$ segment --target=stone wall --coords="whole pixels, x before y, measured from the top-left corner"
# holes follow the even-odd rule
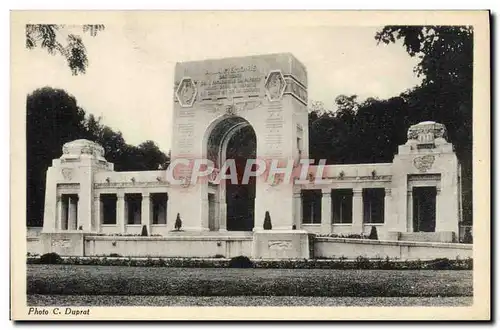
[[[315,257],[324,258],[336,258],[345,257],[349,259],[353,259],[362,256],[368,258],[386,258],[406,260],[415,259],[425,259],[444,258],[453,259],[458,258],[462,259],[472,257],[473,250],[471,245],[448,243],[411,242],[399,241],[385,241],[337,238],[316,238],[315,245]]]
[[[85,256],[98,256],[114,254],[118,254],[122,256],[139,257],[203,257],[212,258],[217,255],[230,258],[241,255],[250,256],[252,251],[252,237],[233,237],[187,236],[154,237],[89,236],[85,238]]]
[[[27,237],[27,251],[32,254],[42,254],[50,252],[55,252],[64,256],[99,256],[117,254],[121,256],[140,257],[213,257],[217,255],[229,258],[241,255],[252,257],[255,255],[255,242],[252,236],[175,235],[167,237],[91,236],[83,237],[83,233],[57,233]],[[369,258],[414,259],[422,259],[447,258],[451,259],[472,257],[472,245],[447,243],[364,240],[358,239],[330,238],[314,238],[314,258],[338,258],[342,257],[353,259],[362,256]],[[258,257],[289,258],[294,256],[284,255],[267,254],[260,250]],[[260,240],[260,248],[267,247],[270,240]],[[301,251],[310,255],[307,251],[307,247],[303,246]],[[278,238],[283,240],[287,237],[271,238],[274,243]]]

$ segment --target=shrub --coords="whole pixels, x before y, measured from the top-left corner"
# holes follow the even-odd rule
[[[473,242],[473,238],[471,233],[471,229],[470,228],[466,228],[465,231],[463,241],[463,243],[470,244],[474,243]]]
[[[372,226],[371,229],[368,239],[377,240],[378,240],[377,228],[374,226]]]
[[[355,264],[356,268],[359,269],[369,269],[371,266],[370,260],[367,258],[362,256],[358,256],[356,259]]]
[[[180,215],[178,212],[177,215],[175,222],[175,226],[174,224],[176,230],[180,230],[182,226],[182,221],[180,217]]]
[[[41,264],[58,264],[62,263],[62,259],[57,253],[51,252],[53,253],[48,253],[44,254],[40,257],[39,262]]]
[[[142,226],[141,236],[148,236],[147,226],[145,225]]]
[[[111,257],[121,257],[121,255],[117,253],[112,253],[108,256]]]
[[[266,211],[265,216],[264,222],[263,225],[264,230],[271,230],[272,228],[271,220],[270,216],[269,211]]]
[[[253,263],[248,257],[244,256],[242,256],[232,257],[229,263],[229,267],[232,268],[253,268]]]
[[[292,230],[296,230],[296,226],[295,223],[292,227]]]
[[[434,259],[429,265],[429,268],[435,270],[446,270],[453,269],[453,265],[452,263],[449,259],[445,258]]]
[[[225,256],[221,254],[217,254],[213,257],[216,258],[225,258]]]

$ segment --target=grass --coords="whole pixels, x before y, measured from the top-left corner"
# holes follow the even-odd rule
[[[250,269],[178,268],[108,266],[46,265],[28,265],[27,282],[27,295],[37,294],[48,295],[111,295],[184,296],[294,296],[337,297],[444,297],[472,296],[472,271],[452,270],[343,270],[321,269]]]

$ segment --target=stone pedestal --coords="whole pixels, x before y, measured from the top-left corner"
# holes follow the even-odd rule
[[[252,258],[259,259],[307,259],[312,257],[311,249],[310,247],[314,244],[310,239],[308,232],[303,230],[260,230],[254,232],[253,236],[252,253]]]
[[[84,256],[84,233],[78,232],[66,232],[64,233],[42,233],[40,237],[43,243],[43,249],[42,253],[51,253],[53,252],[58,254],[61,256]]]

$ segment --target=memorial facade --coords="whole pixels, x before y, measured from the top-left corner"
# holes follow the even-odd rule
[[[307,74],[305,67],[289,53],[246,57],[183,63],[176,64],[172,126],[171,164],[168,170],[133,172],[115,172],[112,164],[106,161],[103,148],[92,141],[78,140],[64,144],[61,158],[55,160],[47,172],[43,233],[80,232],[85,234],[114,235],[138,235],[145,229],[149,236],[181,235],[174,225],[178,216],[182,220],[181,234],[240,236],[244,232],[255,237],[261,237],[267,211],[273,228],[265,233],[266,250],[278,246],[282,250],[286,240],[275,239],[267,235],[274,233],[279,236],[318,234],[368,234],[375,226],[380,240],[456,242],[461,216],[461,169],[452,146],[447,140],[445,126],[434,122],[424,122],[408,127],[408,141],[399,147],[392,163],[331,165],[309,165]],[[237,172],[237,181],[225,176],[232,171]]]

